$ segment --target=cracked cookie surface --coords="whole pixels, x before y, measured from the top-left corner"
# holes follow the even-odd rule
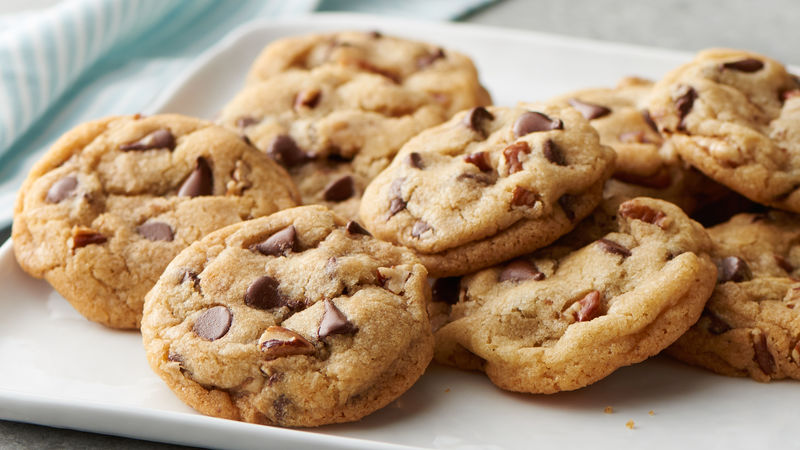
[[[211,231],[245,219],[262,216],[298,204],[299,195],[287,173],[273,161],[229,131],[205,121],[177,115],[113,117],[83,124],[62,136],[34,167],[22,187],[16,205],[12,235],[16,257],[23,269],[35,277],[44,278],[82,314],[91,320],[116,328],[138,328],[145,294],[154,284],[171,259],[191,243]]]
[[[505,107],[476,108],[460,113],[446,123],[425,131],[406,144],[389,167],[368,186],[362,201],[360,215],[367,228],[379,238],[404,245],[414,250],[433,276],[451,276],[470,272],[540,248],[568,232],[600,202],[603,184],[613,169],[614,151],[600,144],[597,134],[580,113],[565,103],[556,102]]]
[[[484,371],[497,386],[507,390],[535,393],[550,393],[581,388],[601,379],[620,367],[639,362],[659,352],[673,342],[697,320],[716,280],[716,269],[709,256],[710,240],[703,228],[674,205],[657,199],[638,198],[619,204],[616,230],[581,248],[569,246],[567,242],[450,282],[449,295],[434,295],[434,300],[446,299],[451,305],[448,317],[437,325],[435,358],[438,362],[464,369]]]
[[[349,222],[321,206],[304,206],[228,227],[204,237],[177,256],[147,297],[142,328],[144,343],[150,365],[183,401],[204,414],[249,422],[287,426],[312,426],[357,420],[394,400],[417,380],[432,358],[433,340],[426,311],[430,293],[425,269],[409,250],[373,238],[355,222]]]
[[[723,184],[756,202],[791,211],[800,212],[800,108],[800,82],[779,63],[762,55],[736,50],[714,49],[700,52],[693,61],[672,71],[656,84],[648,102],[651,116],[658,127],[672,143],[683,159],[716,181]]]
[[[800,216],[774,210],[764,214],[740,214],[726,222],[708,230],[713,242],[712,256],[719,267],[718,283],[699,321],[668,350],[669,354],[683,361],[729,376],[748,376],[761,382],[785,378],[800,379],[800,231]]]

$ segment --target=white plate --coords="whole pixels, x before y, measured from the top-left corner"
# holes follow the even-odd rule
[[[661,357],[621,370],[587,389],[547,396],[522,395],[499,391],[482,374],[462,372],[434,365],[411,390],[389,406],[359,422],[302,431],[254,425],[201,416],[182,404],[148,368],[138,333],[113,331],[86,321],[43,281],[30,278],[17,266],[9,240],[0,250],[0,418],[183,444],[230,448],[390,448],[395,445],[447,448],[587,447],[592,449],[697,447],[706,449],[761,448],[800,448],[797,432],[800,386],[794,382],[757,383],[750,380],[717,376]],[[513,104],[520,100],[540,100],[574,88],[614,84],[621,76],[634,74],[656,78],[690,57],[686,54],[469,25],[429,23],[355,15],[320,15],[307,18],[247,24],[204,55],[148,112],[169,111],[211,118],[240,87],[246,68],[265,43],[282,36],[334,29],[377,29],[388,33],[436,42],[471,55],[477,62],[483,80],[499,104]],[[612,415],[602,412],[607,405],[614,408]],[[632,431],[625,426],[630,419],[636,424]]]

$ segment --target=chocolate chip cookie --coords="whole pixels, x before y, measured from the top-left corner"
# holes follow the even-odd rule
[[[249,422],[287,426],[312,426],[357,420],[394,400],[417,380],[432,358],[433,340],[425,307],[430,295],[425,269],[409,250],[373,238],[357,223],[344,219],[321,206],[304,206],[227,227],[207,236],[176,256],[147,297],[142,328],[144,344],[151,367],[183,401],[204,414]]]
[[[580,112],[565,103],[555,102],[507,107],[476,108],[460,113],[447,123],[425,131],[407,143],[388,168],[369,185],[364,194],[360,214],[367,228],[378,238],[407,246],[415,251],[434,277],[465,274],[543,247],[569,231],[600,202],[604,183],[613,170],[614,150],[600,144],[597,134]]]
[[[550,393],[581,388],[601,379],[620,367],[638,362],[656,354],[676,340],[696,321],[713,289],[716,278],[716,269],[708,254],[711,245],[708,235],[700,225],[690,219],[676,206],[661,200],[638,198],[621,203],[617,213],[617,229],[584,247],[568,252],[546,249],[450,282],[434,299],[453,303],[445,325],[436,331],[435,359],[441,363],[464,369],[484,371],[495,385],[508,390],[533,393]]]
[[[683,361],[729,376],[748,376],[759,381],[787,378],[800,379],[800,231],[800,216],[773,210],[765,214],[740,214],[726,222],[708,230],[713,242],[713,256],[719,267],[718,283],[699,321],[668,350],[669,354]]]
[[[409,139],[426,128],[442,123],[458,111],[491,102],[489,95],[480,84],[474,65],[466,56],[434,46],[370,33],[350,32],[289,38],[272,43],[253,65],[249,83],[223,110],[219,120],[221,124],[248,137],[255,146],[266,152],[290,171],[302,194],[304,202],[324,204],[351,219],[356,217],[360,197],[369,181],[387,166],[399,148]]]
[[[15,210],[12,236],[17,259],[24,270],[37,278],[44,278],[82,314],[91,320],[114,328],[139,328],[145,294],[154,284],[171,259],[191,243],[211,231],[242,220],[265,215],[298,204],[299,193],[284,170],[261,152],[245,143],[238,135],[208,122],[176,115],[157,115],[150,117],[112,117],[80,125],[62,136],[34,167],[21,188]]]
[[[723,184],[756,202],[800,213],[800,86],[798,79],[787,72],[783,65],[762,55],[736,50],[714,49],[700,52],[693,61],[672,71],[656,84],[648,103],[652,118],[661,132],[667,136],[683,159],[716,181]]]

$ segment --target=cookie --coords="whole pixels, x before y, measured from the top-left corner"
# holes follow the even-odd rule
[[[597,134],[580,113],[565,103],[556,102],[505,107],[476,108],[460,113],[447,123],[425,131],[407,143],[388,168],[372,181],[365,191],[359,213],[367,229],[380,239],[404,245],[414,250],[434,277],[461,275],[543,247],[568,232],[600,202],[603,184],[613,171],[614,151],[600,144]]]
[[[547,248],[535,253],[479,272],[452,283],[449,296],[435,296],[434,300],[449,299],[452,305],[446,324],[436,331],[435,361],[463,369],[484,371],[493,383],[505,390],[534,393],[552,393],[581,388],[599,380],[621,367],[639,362],[658,353],[677,339],[697,320],[715,284],[716,269],[708,254],[711,245],[708,235],[700,225],[690,219],[675,205],[657,199],[637,198],[619,205],[617,230],[585,246],[566,253]]]
[[[369,33],[352,32],[289,38],[271,44],[254,64],[249,83],[221,112],[219,123],[247,136],[254,145],[271,156],[288,169],[301,192],[305,204],[323,204],[350,218],[356,218],[360,197],[369,181],[387,166],[400,147],[409,139],[424,129],[442,123],[458,111],[491,102],[489,95],[480,84],[474,65],[466,56],[430,45]]]
[[[682,158],[716,181],[756,202],[791,211],[800,212],[800,92],[800,82],[779,63],[762,55],[736,50],[714,49],[701,52],[691,62],[672,71],[656,84],[648,102],[651,117]]]
[[[713,242],[713,257],[719,268],[718,283],[699,321],[668,350],[669,354],[683,361],[728,376],[747,376],[762,382],[785,378],[800,379],[800,279],[800,216],[773,210],[766,214],[740,214],[726,222],[708,230]]]
[[[38,278],[44,278],[82,314],[91,320],[114,328],[139,328],[145,294],[155,283],[171,259],[191,243],[211,231],[242,220],[265,215],[298,204],[299,195],[287,173],[276,163],[229,131],[205,121],[177,115],[111,117],[80,125],[62,136],[34,167],[21,188],[15,210],[12,236],[17,260],[25,271]]]
[[[312,426],[357,420],[394,400],[419,378],[432,358],[433,341],[426,310],[430,295],[425,269],[409,250],[372,238],[364,229],[320,206],[304,206],[227,227],[207,236],[176,256],[147,297],[142,328],[143,339],[150,366],[183,401],[204,414],[248,422],[286,426]]]

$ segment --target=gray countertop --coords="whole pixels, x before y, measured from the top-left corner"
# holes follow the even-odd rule
[[[717,1],[663,0],[656,2],[621,0],[572,0],[568,1],[520,0],[506,0],[467,16],[463,21],[501,27],[531,30],[606,41],[614,41],[692,51],[714,46],[741,48],[763,53],[789,64],[800,64],[800,28],[797,24],[800,13],[800,4],[795,0],[739,0]],[[115,448],[138,449],[151,448],[176,449],[184,447],[4,421],[0,421],[0,449],[52,448],[71,449],[102,449]]]

